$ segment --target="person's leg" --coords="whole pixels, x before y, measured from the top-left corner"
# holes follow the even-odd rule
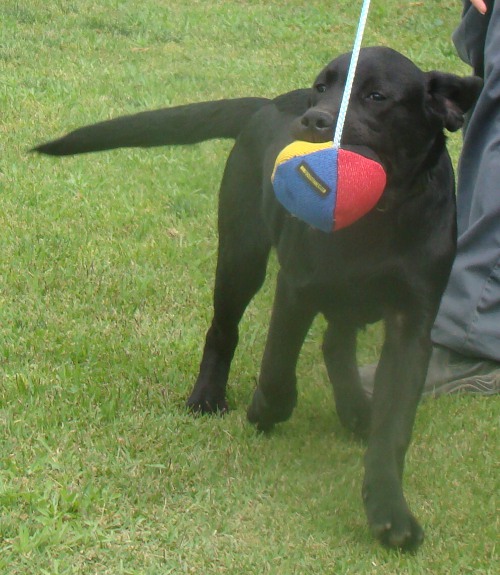
[[[470,63],[476,73],[484,73],[485,85],[464,133],[464,142],[459,166],[457,198],[458,226],[458,247],[457,254],[432,334],[436,346],[429,367],[426,389],[444,392],[456,390],[489,393],[499,391],[500,383],[500,110],[498,103],[500,96],[500,3],[492,3],[487,19],[471,9],[466,12],[463,20],[454,37],[459,54]]]
[[[459,230],[457,254],[436,321],[433,333],[433,341],[468,356],[487,358],[500,362],[500,108],[498,104],[500,93],[500,3],[492,6],[484,44],[484,62],[485,84],[465,132],[458,177],[457,206]],[[481,67],[476,54],[473,68]],[[485,17],[475,14],[479,18]],[[467,33],[467,26],[463,32]]]
[[[472,392],[488,395],[500,392],[500,105],[500,3],[489,0],[487,16],[483,16],[466,0],[463,18],[453,37],[460,58],[470,64],[475,74],[482,76],[486,83],[464,131],[464,143],[459,165],[457,193],[458,233],[458,247],[457,254],[432,332],[434,344],[423,395],[436,395],[455,392]],[[366,392],[372,394],[375,366],[368,366],[361,369],[361,379]]]

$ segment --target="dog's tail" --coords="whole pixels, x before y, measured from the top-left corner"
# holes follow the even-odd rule
[[[36,146],[32,151],[55,156],[73,155],[125,147],[150,147],[157,146],[191,144],[215,138],[226,138],[235,139],[239,134],[251,116],[271,100],[264,98],[247,98],[227,99],[197,103],[145,112],[124,116],[79,128],[58,139]]]

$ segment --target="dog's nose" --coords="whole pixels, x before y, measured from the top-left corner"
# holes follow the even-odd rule
[[[302,116],[301,121],[302,126],[306,129],[315,132],[322,133],[331,131],[334,123],[334,119],[332,115],[327,112],[319,110],[310,109]]]
[[[335,123],[335,119],[329,112],[319,109],[311,108],[299,119],[294,122],[292,128],[292,134],[296,139],[314,142],[325,142],[333,137],[333,128]]]

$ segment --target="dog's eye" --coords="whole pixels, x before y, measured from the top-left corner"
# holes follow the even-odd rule
[[[376,91],[372,92],[368,95],[368,99],[373,101],[380,102],[381,102],[387,99],[386,98],[382,93]]]
[[[318,93],[322,93],[326,92],[327,88],[328,87],[324,84],[320,83],[315,86],[315,88]]]

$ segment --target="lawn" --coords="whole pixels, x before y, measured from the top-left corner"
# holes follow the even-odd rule
[[[499,399],[451,397],[426,402],[420,407],[407,465],[405,493],[426,530],[426,540],[419,553],[407,555],[381,549],[368,533],[360,496],[363,446],[342,429],[335,414],[320,351],[323,322],[318,318],[304,347],[299,366],[300,398],[294,417],[268,437],[258,435],[244,417],[254,387],[270,312],[276,264],[272,261],[268,281],[247,312],[241,327],[241,343],[231,372],[230,413],[225,417],[192,418],[183,406],[197,372],[204,335],[209,322],[216,251],[217,188],[230,142],[213,142],[178,149],[125,150],[61,160],[27,154],[29,147],[79,125],[135,111],[227,96],[270,96],[310,84],[325,62],[351,47],[360,5],[348,0],[306,2],[133,0],[2,0],[0,11],[0,427],[0,572],[14,575],[229,574],[490,574],[498,567],[498,489]],[[450,36],[460,14],[460,2],[373,0],[364,45],[384,44],[404,52],[423,68],[469,73],[455,55]],[[376,325],[360,336],[360,362],[375,360],[381,333]],[[460,136],[455,134],[449,141],[455,161],[459,153]]]

